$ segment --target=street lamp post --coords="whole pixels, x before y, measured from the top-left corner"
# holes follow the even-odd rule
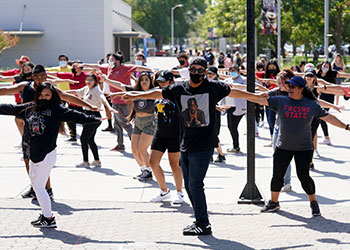
[[[174,10],[179,7],[183,7],[183,4],[179,4],[175,5],[175,6],[171,8],[171,43],[172,41],[171,50],[171,56],[173,56],[174,50]]]

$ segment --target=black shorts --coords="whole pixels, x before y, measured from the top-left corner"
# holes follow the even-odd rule
[[[164,153],[167,149],[169,153],[175,153],[180,151],[180,139],[179,137],[171,138],[162,137],[156,134],[153,139],[151,146],[151,150],[156,150]]]

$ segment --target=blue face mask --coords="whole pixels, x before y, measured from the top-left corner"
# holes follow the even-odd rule
[[[135,64],[138,65],[140,65],[141,66],[143,62],[142,60],[135,60]]]
[[[65,61],[59,61],[59,66],[62,67],[63,67],[67,66],[67,62]]]
[[[230,72],[230,77],[235,78],[237,78],[239,76],[238,72],[234,71],[236,72]]]

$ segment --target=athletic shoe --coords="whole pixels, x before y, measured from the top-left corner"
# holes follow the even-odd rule
[[[317,157],[321,157],[321,156],[318,150],[316,148],[314,152],[316,153]]]
[[[33,225],[41,221],[43,216],[42,214],[39,214],[39,217],[36,219],[32,221],[31,222],[32,226]]]
[[[55,219],[55,217],[51,217],[53,218],[50,220],[42,215],[41,216],[40,220],[34,221],[32,223],[33,226],[39,228],[55,228],[57,227]]]
[[[67,140],[65,141],[69,142],[75,142],[78,140],[74,137],[71,137]]]
[[[256,137],[259,137],[259,133],[257,131],[255,134]]]
[[[227,149],[227,152],[232,153],[239,153],[240,152],[240,148],[239,147],[235,149],[233,148]]]
[[[323,142],[324,143],[322,144],[331,145],[331,141],[332,140],[325,138]]]
[[[218,155],[218,156],[214,162],[217,163],[224,163],[226,159],[224,155]]]
[[[199,225],[195,222],[192,225],[188,226],[183,229],[183,235],[189,236],[206,235],[210,235],[212,234],[211,225],[209,224],[205,226]]]
[[[166,192],[161,191],[159,194],[150,200],[152,202],[160,202],[170,198],[171,197],[169,188]]]
[[[113,127],[108,127],[104,129],[101,130],[104,132],[110,132],[114,131]]]
[[[184,196],[182,192],[177,191],[176,194],[175,198],[173,200],[173,204],[182,204],[184,200]]]
[[[314,202],[313,200],[310,204],[310,206],[312,210],[312,215],[315,216],[321,216],[321,215],[318,203],[315,199]]]
[[[76,165],[77,168],[89,168],[89,166],[90,166],[88,162],[83,162],[81,163]]]
[[[274,212],[280,209],[280,207],[279,202],[273,202],[272,200],[268,200],[270,201],[262,208],[260,212]]]
[[[31,186],[29,190],[22,194],[22,198],[34,198],[35,194],[35,192],[32,186]]]
[[[125,147],[123,146],[121,146],[117,145],[117,146],[111,149],[111,151],[125,151]]]
[[[141,181],[144,181],[152,179],[152,172],[146,169],[144,171],[143,169],[141,175],[137,176],[138,177],[137,179]]]
[[[272,147],[272,143],[270,143],[265,145],[263,146],[265,147]]]
[[[51,200],[52,198],[53,200],[53,193],[52,188],[48,188],[50,189],[46,189],[47,192]]]
[[[98,168],[102,167],[101,166],[101,162],[98,160],[96,160],[92,162],[91,161],[90,166],[92,166]]]
[[[291,184],[287,183],[289,184],[286,184],[282,187],[281,192],[290,192],[292,189]]]
[[[310,170],[315,170],[315,169],[313,162],[310,166]]]

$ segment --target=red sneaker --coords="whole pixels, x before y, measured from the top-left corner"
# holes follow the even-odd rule
[[[111,149],[111,151],[123,151],[126,149],[124,148],[126,147],[122,146],[117,145],[117,146]]]

